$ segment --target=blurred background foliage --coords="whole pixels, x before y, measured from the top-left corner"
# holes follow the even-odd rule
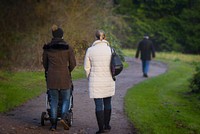
[[[64,38],[75,50],[77,60],[79,65],[83,64],[84,55],[86,50],[95,39],[94,33],[98,29],[102,29],[106,31],[107,39],[110,43],[123,58],[121,48],[136,48],[138,42],[142,39],[143,35],[147,33],[154,42],[157,51],[176,51],[186,53],[200,54],[200,32],[200,17],[199,0],[59,0],[55,1],[47,0],[2,0],[0,3],[0,28],[0,69],[19,70],[35,70],[42,69],[41,63],[42,49],[43,45],[51,40],[51,28],[52,24],[56,24],[64,29]]]
[[[141,37],[145,34],[149,34],[155,45],[158,51],[176,51],[185,53],[200,54],[200,22],[200,0],[115,0],[115,2],[118,6],[115,8],[115,12],[122,15],[130,27],[131,31],[127,32],[127,40],[124,40],[125,47],[131,47],[132,49],[132,44],[136,44]]]
[[[112,30],[119,29],[114,27],[113,24],[114,22],[116,27],[122,27],[116,22],[122,22],[123,20],[117,21],[121,17],[117,17],[112,13],[113,3],[112,1],[102,0],[60,0],[56,1],[46,0],[17,0],[19,1],[11,0],[0,1],[0,17],[4,19],[0,20],[1,29],[0,32],[0,37],[1,41],[0,46],[0,68],[6,68],[10,70],[22,70],[26,69],[31,70],[35,70],[42,69],[41,63],[42,49],[43,45],[51,40],[51,25],[56,24],[64,29],[64,39],[73,47],[75,51],[78,64],[82,64],[84,56],[86,50],[91,44],[95,39],[94,33],[98,29],[104,29],[108,33],[112,32]],[[108,34],[112,37],[106,36],[110,43],[115,42],[113,39],[117,40],[114,34]]]

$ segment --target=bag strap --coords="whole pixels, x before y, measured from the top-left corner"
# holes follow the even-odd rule
[[[109,46],[111,50],[112,55],[113,54],[116,54],[115,49],[110,46]]]

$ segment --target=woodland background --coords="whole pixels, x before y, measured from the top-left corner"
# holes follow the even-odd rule
[[[200,8],[200,4],[199,0],[58,0],[54,1],[50,0],[0,0],[0,67],[0,68],[10,70],[38,70],[42,69],[41,63],[42,49],[43,45],[51,40],[51,28],[52,24],[56,24],[64,29],[64,39],[74,48],[78,62],[81,66],[84,56],[86,50],[95,39],[94,34],[97,29],[102,29],[106,31],[108,41],[117,49],[118,53],[122,54],[119,48],[136,48],[138,42],[142,39],[144,34],[148,34],[155,45],[157,51],[175,51],[188,54],[200,54]]]

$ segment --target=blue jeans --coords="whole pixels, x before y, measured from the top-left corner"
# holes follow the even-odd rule
[[[111,110],[112,106],[111,108],[111,97],[106,97],[108,98],[96,98],[94,99],[95,103],[95,110],[96,112],[106,110]]]
[[[142,68],[143,74],[148,74],[150,61],[148,60],[142,60]]]
[[[50,89],[48,92],[49,101],[50,105],[50,113],[51,119],[57,119],[58,108],[59,98],[59,94],[62,99],[61,116],[63,117],[67,114],[69,113],[70,98],[71,90],[69,89],[64,89],[66,90],[62,89],[60,90],[54,89]]]

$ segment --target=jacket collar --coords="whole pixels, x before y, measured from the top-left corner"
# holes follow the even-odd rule
[[[104,43],[108,45],[109,47],[109,42],[105,40],[100,41],[102,40],[97,40],[91,45],[94,46],[98,44],[103,43]]]
[[[47,50],[52,49],[61,50],[65,50],[69,49],[69,46],[63,39],[59,38],[53,38],[51,42],[47,44],[46,43],[43,47],[43,49]]]

